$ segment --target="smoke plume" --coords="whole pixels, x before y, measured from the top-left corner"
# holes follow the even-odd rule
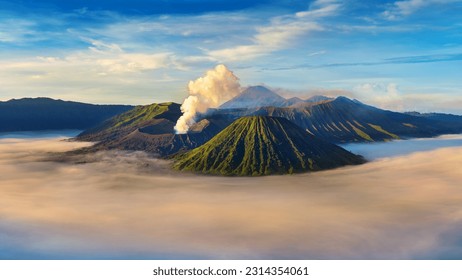
[[[181,108],[183,115],[179,118],[175,127],[176,134],[182,134],[187,133],[189,129],[195,122],[196,113],[204,113],[210,108],[216,107],[234,97],[240,93],[241,88],[238,77],[237,77],[224,65],[218,65],[213,69],[208,71],[204,77],[201,77],[194,81],[190,81],[188,85],[189,95],[182,104]]]

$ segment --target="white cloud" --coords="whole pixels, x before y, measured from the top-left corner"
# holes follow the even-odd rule
[[[365,83],[359,85],[354,88],[354,92],[361,101],[371,103],[382,108],[395,110],[400,111],[404,111],[404,103],[403,96],[400,94],[399,89],[397,84],[393,83],[384,84],[380,83]]]
[[[294,15],[299,18],[304,18],[323,17],[330,16],[336,13],[336,12],[340,7],[342,5],[338,4],[338,1],[337,1],[317,1],[311,6],[315,8],[313,10],[313,8],[307,11],[298,12]]]
[[[123,53],[115,57],[111,57],[96,60],[98,64],[109,73],[117,73],[136,72],[143,71],[152,70],[169,67],[170,65],[171,53],[147,54],[137,53],[129,54]]]
[[[72,52],[63,56],[45,56],[14,58],[2,61],[0,72],[2,79],[2,86],[0,93],[2,100],[17,96],[45,96],[89,102],[104,103],[112,102],[136,104],[142,100],[142,96],[152,95],[146,103],[156,102],[155,89],[161,88],[160,84],[174,82],[170,73],[179,69],[180,65],[173,53],[165,52],[130,52],[126,51],[116,44],[110,44],[96,40],[90,40],[91,44],[86,50]],[[168,97],[160,99],[164,101],[177,99]],[[111,94],[118,97],[111,99]]]
[[[397,1],[392,4],[389,8],[382,13],[385,18],[389,20],[395,20],[401,18],[401,17],[410,15],[425,7],[433,5],[441,5],[458,2],[461,2],[461,0],[405,0],[403,1]]]
[[[121,74],[128,73],[132,73],[173,67],[172,61],[175,59],[173,54],[168,52],[162,53],[150,53],[128,52],[124,51],[118,44],[110,44],[97,40],[90,40],[91,46],[85,51],[81,51],[69,54],[63,58],[53,57],[38,57],[36,63],[45,63],[49,66],[64,67],[85,67],[89,73]]]
[[[321,51],[312,52],[308,54],[309,57],[314,56],[323,55],[327,53],[327,51],[325,50],[319,50]]]
[[[0,43],[5,43],[10,44],[13,46],[24,46],[29,44],[32,45],[38,42],[51,41],[56,40],[54,41],[61,44],[64,40],[71,40],[74,38],[68,38],[64,39],[63,35],[66,33],[66,28],[69,24],[69,20],[64,17],[55,15],[51,16],[26,15],[6,12],[0,9]]]
[[[118,45],[114,44],[108,45],[98,41],[95,41],[90,49],[90,53],[77,55],[85,57],[83,59],[91,59],[95,58],[95,64],[101,67],[104,72],[102,73],[116,73],[118,74],[130,72],[138,72],[170,67],[172,66],[173,54],[171,53],[156,53],[152,54],[144,53],[128,53],[121,49]],[[96,55],[100,57],[93,57]],[[91,62],[92,60],[87,61]]]
[[[331,1],[319,1],[312,6],[316,7],[307,11],[298,12],[292,15],[281,16],[272,18],[270,24],[266,26],[256,27],[256,33],[250,39],[251,43],[228,48],[212,50],[207,53],[219,61],[227,61],[246,60],[265,55],[291,46],[300,37],[312,31],[320,31],[324,29],[316,20],[320,18],[332,15],[336,13],[340,5]]]
[[[462,104],[462,96],[458,95],[455,96],[438,92],[430,93],[423,93],[410,89],[401,89],[400,86],[395,83],[365,83],[355,86],[350,94],[345,94],[348,96],[359,100],[364,103],[384,109],[395,111],[408,111],[431,112],[437,112],[450,113],[448,112],[460,113],[460,108]]]
[[[26,40],[26,38],[38,34],[31,28],[35,26],[34,22],[28,20],[16,19],[0,19],[0,43],[20,43]]]
[[[247,45],[242,45],[234,47],[217,50],[209,51],[209,55],[220,61],[229,61],[253,59],[253,58],[279,50],[289,46],[295,38],[310,31],[322,30],[322,27],[313,22],[294,22],[283,25],[273,25],[266,27],[262,27],[257,29],[258,34],[252,39],[253,44]]]

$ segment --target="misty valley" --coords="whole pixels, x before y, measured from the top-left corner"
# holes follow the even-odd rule
[[[54,131],[48,133],[34,132],[20,135],[4,133],[0,140],[0,195],[2,199],[0,206],[0,259],[279,259],[449,259],[462,257],[462,244],[459,237],[462,218],[459,206],[462,202],[462,191],[458,186],[462,178],[462,171],[458,167],[462,162],[462,135],[451,135],[433,138],[402,140],[379,143],[362,143],[343,145],[345,149],[365,156],[369,163],[310,173],[256,177],[225,177],[196,175],[172,170],[168,161],[140,151],[105,150],[93,153],[79,154],[80,164],[50,160],[57,153],[91,147],[92,143],[66,140],[75,133]]]

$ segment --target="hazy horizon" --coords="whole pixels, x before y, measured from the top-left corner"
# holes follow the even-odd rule
[[[409,153],[405,150],[390,157],[380,157],[367,164],[307,174],[250,178],[201,176],[186,174],[179,175],[170,169],[168,162],[154,158],[142,152],[109,151],[84,156],[85,164],[61,163],[48,160],[51,154],[89,145],[86,143],[62,141],[66,138],[0,138],[1,197],[0,212],[0,259],[236,259],[462,259],[462,246],[458,234],[462,219],[458,206],[462,201],[462,191],[458,186],[462,178],[462,172],[457,168],[462,162],[462,147],[444,147],[452,144],[443,140],[462,141],[462,135],[455,136],[426,140],[425,151]],[[385,146],[364,144],[371,155],[374,146],[379,155]],[[399,146],[400,141],[387,143],[387,150]]]
[[[403,113],[416,112],[424,114],[428,114],[437,113],[453,115],[462,116],[462,111],[458,112],[455,112],[451,110],[446,110],[444,109],[439,111],[425,110],[421,111],[411,110],[397,110],[394,112]],[[83,102],[84,103],[96,105],[117,105],[140,106],[144,106],[153,104],[157,104],[155,103],[133,104],[123,103],[118,104],[112,103],[99,103]],[[13,98],[8,100],[0,101],[1,102],[6,102],[14,99],[19,100],[17,99],[38,98],[51,98],[56,100],[60,100],[74,102],[82,102],[78,101],[70,99],[61,99],[57,98],[57,99],[50,97],[45,96],[33,97],[28,96],[26,97],[21,97]],[[314,96],[319,96],[320,94],[316,92],[313,92],[313,95],[298,96],[292,94],[284,98],[289,99],[295,97],[303,98],[307,99]],[[335,96],[327,94],[322,96],[334,98],[341,97],[346,97],[352,100],[358,100],[364,104],[372,106],[371,104],[367,104],[356,98],[342,95],[335,95]],[[173,102],[181,105],[182,102],[169,101],[160,102],[158,103]],[[219,105],[215,107],[210,107],[210,109],[217,109],[220,107]],[[385,109],[379,106],[378,106],[375,108]],[[29,131],[23,131],[26,132],[34,132],[34,130]],[[70,130],[71,134],[73,131],[71,128]],[[68,136],[73,136],[72,134]],[[20,132],[22,131],[17,131]]]
[[[310,0],[294,1],[270,0],[238,1],[180,0],[176,2],[162,1],[154,5],[148,0],[130,1],[65,1],[55,0],[33,1],[15,1],[1,0],[0,5],[0,79],[2,84],[0,100],[7,100],[12,98],[45,96],[53,98],[100,104],[147,104],[171,101],[181,103],[188,95],[188,84],[219,64],[224,64],[238,77],[242,86],[266,84],[286,97],[322,94],[333,96],[344,95],[381,108],[398,111],[443,112],[462,114],[462,81],[459,76],[462,53],[461,22],[462,0],[440,1],[395,0],[377,1]]]

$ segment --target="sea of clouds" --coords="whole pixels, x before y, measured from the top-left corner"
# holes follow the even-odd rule
[[[64,141],[62,137],[44,138],[11,138],[4,136],[0,141],[0,259],[203,259],[448,259],[462,259],[462,239],[459,232],[462,226],[462,137],[436,139],[432,142],[425,142],[427,148],[398,154],[390,152],[400,146],[399,142],[363,146],[374,160],[367,164],[308,174],[251,178],[198,176],[171,171],[167,161],[160,160],[141,152],[106,152],[76,157],[69,161],[54,161],[54,154],[90,145],[86,143]],[[373,146],[382,155],[373,157]],[[383,156],[383,149],[388,149],[391,156]],[[460,145],[447,145],[458,140]],[[357,146],[352,150],[359,151],[361,146]]]

